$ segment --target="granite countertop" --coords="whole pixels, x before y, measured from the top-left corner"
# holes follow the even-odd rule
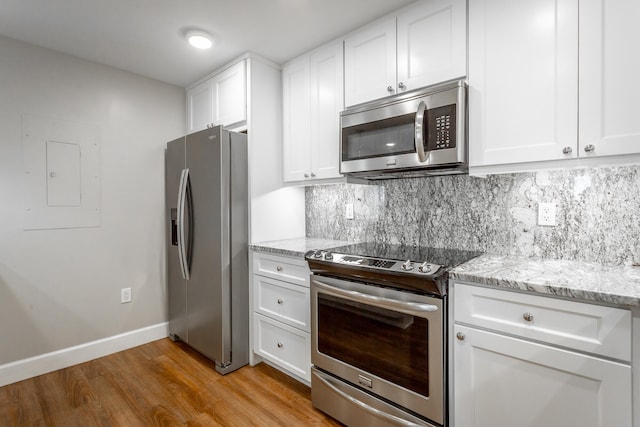
[[[522,290],[534,293],[577,299],[589,302],[596,302],[631,307],[640,307],[640,266],[608,266],[596,263],[562,260],[552,260],[519,256],[505,256],[485,254],[461,265],[450,271],[450,278],[503,288]]]
[[[346,241],[327,239],[301,237],[299,238],[262,242],[256,243],[249,245],[249,249],[258,251],[298,257],[303,257],[306,252],[313,249],[327,249],[345,245],[351,243]]]

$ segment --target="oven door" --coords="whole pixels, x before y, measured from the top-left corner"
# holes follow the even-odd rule
[[[381,397],[441,425],[444,421],[444,362],[443,325],[444,321],[443,300],[382,287],[316,275],[311,275],[312,343],[312,362],[315,368],[331,374],[355,386],[352,398],[357,400],[357,388]],[[371,406],[363,402],[354,406]]]

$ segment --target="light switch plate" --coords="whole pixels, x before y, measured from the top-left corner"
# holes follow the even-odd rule
[[[354,219],[354,208],[353,203],[347,203],[346,206],[346,219]]]

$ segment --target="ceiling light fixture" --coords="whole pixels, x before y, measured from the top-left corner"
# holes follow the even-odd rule
[[[209,33],[199,30],[191,30],[186,33],[185,36],[188,42],[193,46],[199,49],[207,49],[211,48],[214,44],[213,37]]]

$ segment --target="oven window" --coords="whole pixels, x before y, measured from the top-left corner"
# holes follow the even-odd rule
[[[429,397],[428,346],[428,323],[426,319],[392,311],[318,293],[317,329],[318,351],[322,353],[420,394]]]
[[[415,113],[389,119],[344,128],[342,132],[342,161],[354,160],[410,153],[415,152],[414,134],[415,130]]]

